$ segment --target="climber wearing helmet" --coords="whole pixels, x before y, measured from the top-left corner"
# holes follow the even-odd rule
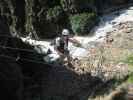
[[[73,43],[75,43],[79,45],[80,43],[76,40],[70,37],[70,33],[68,29],[63,29],[61,37],[57,37],[55,41],[55,49],[61,57],[62,61],[66,56],[67,58],[68,63],[70,63],[71,59],[69,58],[71,58],[69,54],[68,45],[69,41]]]

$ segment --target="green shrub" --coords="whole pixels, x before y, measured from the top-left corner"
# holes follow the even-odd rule
[[[128,64],[129,65],[129,69],[130,73],[129,72],[128,81],[127,79],[128,83],[133,83],[133,54],[132,54],[128,56],[124,62]]]
[[[69,17],[71,25],[73,32],[79,35],[84,35],[88,33],[89,33],[90,30],[94,25],[96,21],[96,14],[94,13],[82,13],[80,14],[72,15]]]
[[[125,63],[126,63],[133,66],[133,54],[129,56],[128,56],[126,60],[125,59]]]
[[[64,11],[70,11],[70,13],[72,9],[81,9],[81,7],[84,7],[87,6],[85,7],[94,6],[95,2],[95,0],[68,0],[70,1],[64,0],[60,0],[60,4],[62,7]]]
[[[128,83],[133,83],[133,73],[131,73],[128,78]]]
[[[67,0],[60,0],[60,4],[63,6],[65,6],[67,4],[82,4],[80,5],[85,4],[94,4],[96,0],[70,0],[70,2],[67,2]]]
[[[53,21],[51,20],[57,21],[62,15],[63,11],[61,7],[59,6],[55,6],[54,8],[50,8],[47,12],[47,17],[46,15],[47,20]]]

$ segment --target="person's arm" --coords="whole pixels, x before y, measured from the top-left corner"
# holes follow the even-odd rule
[[[69,38],[69,41],[75,44],[76,44],[76,46],[80,47],[82,44],[77,40],[73,38]]]

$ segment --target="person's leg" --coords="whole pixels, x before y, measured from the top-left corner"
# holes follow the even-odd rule
[[[65,53],[66,59],[67,57],[67,62],[70,63],[71,63],[72,59],[70,55],[69,50],[66,50]]]
[[[64,54],[64,50],[60,48],[57,48],[57,51],[60,57],[58,61],[60,62],[58,63],[64,63],[64,60],[66,56]]]

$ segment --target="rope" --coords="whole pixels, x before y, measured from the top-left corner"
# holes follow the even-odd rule
[[[29,59],[26,59],[22,58],[24,59],[20,58],[18,61],[21,60],[22,61],[26,61],[36,63],[42,64],[46,64],[50,66],[55,66],[52,64],[46,63],[42,61],[37,61]],[[104,71],[100,69],[95,69],[95,72],[99,72],[104,73],[108,72],[111,73],[121,73],[121,72],[117,70],[115,71],[107,70],[109,71]],[[2,55],[0,55],[0,57],[8,58],[14,60],[15,62],[17,58],[15,57],[8,56]]]
[[[35,53],[33,50],[23,49],[10,47],[1,45],[0,44],[0,48],[5,49],[16,50],[28,52]],[[14,38],[12,36],[4,35],[0,35],[0,37],[1,37],[4,38],[2,37],[9,38]],[[8,44],[7,43],[6,41],[4,45]]]
[[[24,59],[20,58],[18,61],[20,60],[22,61],[35,62],[33,63],[46,64],[52,66],[53,66],[53,64],[49,64],[42,61],[37,61],[29,59],[22,58]],[[107,70],[109,71],[104,71],[100,69],[95,69],[95,72],[103,72],[101,73],[110,72],[115,72],[120,73],[120,71],[113,71]],[[4,55],[0,55],[0,57],[7,58],[11,59],[15,61],[17,61],[16,58],[17,60],[17,57],[13,57]]]
[[[23,51],[27,52],[36,53],[35,51],[26,49],[15,48],[4,46],[0,45],[0,48],[5,49],[14,50]],[[38,54],[38,53],[37,52],[37,54]]]
[[[51,65],[42,61],[35,61],[35,60],[31,60],[31,59],[20,58],[18,59],[18,57],[7,56],[7,55],[0,55],[0,57],[2,57],[2,58],[8,58],[8,59],[11,59],[15,61],[18,61],[21,60],[22,61],[34,62],[34,63],[46,64]],[[17,59],[18,59],[18,60]]]

